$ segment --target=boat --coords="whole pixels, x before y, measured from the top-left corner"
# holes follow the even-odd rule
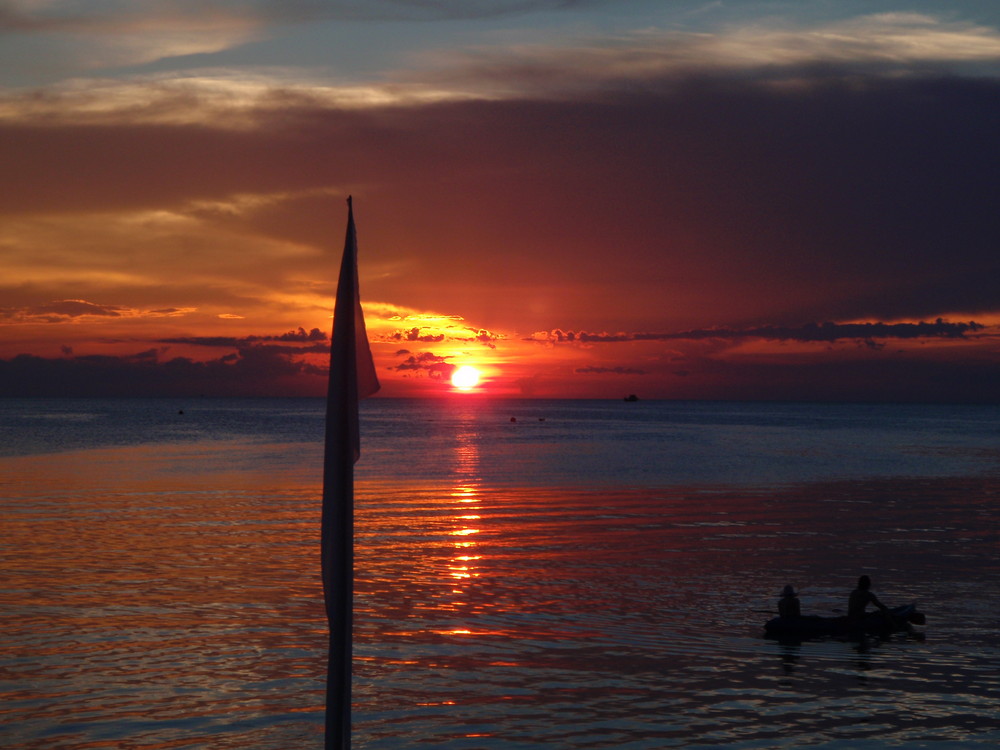
[[[847,616],[829,617],[822,616],[776,617],[764,624],[765,637],[777,639],[804,639],[828,636],[859,637],[866,635],[887,635],[897,632],[910,632],[913,624],[923,625],[926,617],[918,611],[915,604],[909,604],[890,609],[890,617],[879,611],[869,613],[860,621],[849,622]]]
[[[635,402],[639,401],[638,395],[634,394],[630,394],[626,396],[622,399],[626,402]]]

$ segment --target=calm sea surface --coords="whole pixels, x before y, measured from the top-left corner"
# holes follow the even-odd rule
[[[357,467],[354,738],[355,748],[517,749],[540,748],[981,748],[1000,746],[1000,407],[549,401],[373,401],[362,404],[363,455]],[[326,634],[318,562],[323,416],[321,400],[0,400],[0,748],[253,748],[281,750],[322,746]],[[917,602],[927,616],[924,640],[903,635],[862,644],[829,639],[787,645],[762,638],[762,626],[786,582],[800,588],[807,613],[838,614],[860,573],[869,573],[883,602]]]

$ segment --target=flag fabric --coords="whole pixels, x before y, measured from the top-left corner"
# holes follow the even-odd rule
[[[328,667],[326,697],[325,748],[343,750],[350,748],[351,678],[353,608],[353,503],[354,465],[360,455],[360,437],[358,411],[359,400],[375,393],[379,386],[369,345],[360,302],[357,266],[357,243],[352,201],[349,196],[347,231],[335,302],[327,402],[321,533],[322,578],[329,631]]]

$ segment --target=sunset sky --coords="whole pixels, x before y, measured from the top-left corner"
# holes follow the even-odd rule
[[[943,2],[606,0],[0,0],[0,395],[322,395],[335,289],[350,193],[358,229],[361,293],[383,396],[449,395],[451,370],[472,364],[483,376],[471,393],[543,397],[987,401],[1000,401],[1000,7],[995,0]]]

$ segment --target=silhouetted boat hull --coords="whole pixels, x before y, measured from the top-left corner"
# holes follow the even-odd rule
[[[886,635],[909,630],[911,623],[922,624],[925,616],[918,612],[915,605],[911,604],[890,609],[891,617],[886,617],[880,610],[869,614],[859,622],[849,622],[847,616],[833,617],[814,616],[788,617],[776,617],[765,623],[765,637],[781,639],[802,639],[829,636],[839,636],[856,637],[864,635]]]

